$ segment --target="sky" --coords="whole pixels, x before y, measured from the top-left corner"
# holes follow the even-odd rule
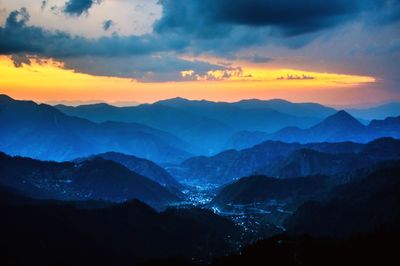
[[[0,0],[0,93],[6,94],[17,99],[27,99],[43,102],[85,103],[102,101],[121,104],[145,103],[175,97],[221,101],[234,101],[253,98],[266,99],[281,98],[296,102],[316,102],[338,106],[365,106],[400,100],[400,0],[338,0],[334,1],[316,0],[67,0]]]

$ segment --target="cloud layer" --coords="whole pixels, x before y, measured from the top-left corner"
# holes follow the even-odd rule
[[[83,36],[75,36],[63,31],[56,31],[28,24],[30,17],[27,9],[23,8],[10,12],[3,26],[0,26],[0,54],[13,55],[16,67],[26,62],[26,55],[57,59],[64,62],[66,66],[81,72],[99,75],[128,77],[144,81],[160,81],[198,79],[209,76],[214,71],[227,74],[236,72],[231,67],[223,64],[184,59],[186,54],[195,58],[200,55],[218,56],[230,60],[239,60],[262,64],[273,62],[272,58],[257,51],[265,51],[270,45],[300,49],[314,40],[324,34],[334,36],[334,29],[357,20],[362,20],[368,23],[385,27],[400,20],[400,0],[338,0],[334,1],[314,0],[283,0],[279,1],[265,0],[193,0],[189,1],[173,0],[159,0],[163,13],[153,26],[153,32],[140,35],[123,36],[118,34],[94,39]],[[89,12],[92,6],[109,0],[67,0],[61,10],[73,20]],[[107,19],[98,25],[106,32],[114,33],[113,20]],[[49,3],[45,1],[38,2],[39,8],[45,8]],[[256,52],[244,55],[240,53],[249,49]],[[394,48],[395,52],[398,42],[391,40]],[[182,76],[182,71],[189,71],[190,75]],[[381,51],[379,44],[377,50]]]

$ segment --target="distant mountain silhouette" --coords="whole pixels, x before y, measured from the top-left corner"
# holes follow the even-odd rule
[[[372,120],[369,125],[370,128],[378,132],[382,132],[379,134],[387,136],[392,136],[398,138],[400,138],[400,116],[396,116],[398,117],[388,117],[382,120]]]
[[[19,157],[12,157],[0,152],[0,171],[2,174],[0,178],[0,185],[13,188],[28,196],[40,199],[79,200],[102,200],[118,202],[134,199],[139,199],[156,207],[160,207],[168,203],[179,199],[174,195],[165,188],[157,183],[128,169],[123,166],[112,161],[96,158],[78,163],[67,162],[61,163],[33,160],[35,159]]]
[[[316,175],[325,175],[334,176],[338,178],[344,178],[349,172],[359,168],[364,168],[384,160],[400,159],[400,140],[389,138],[381,138],[366,144],[362,144],[349,142],[333,143],[310,143],[306,144],[292,143],[286,143],[278,141],[267,141],[248,149],[240,150],[242,151],[231,150],[223,152],[214,156],[208,157],[203,156],[190,158],[179,165],[175,167],[169,167],[168,170],[177,178],[184,178],[205,183],[209,182],[219,184],[229,183],[236,179],[246,176],[257,174],[263,174],[274,177],[288,178],[292,177]]]
[[[309,127],[334,112],[334,110],[317,104],[299,103],[292,103],[281,100],[262,101],[258,100],[245,100],[234,103],[189,100],[182,98],[174,98],[157,102],[153,104],[144,104],[132,107],[116,107],[105,104],[96,104],[73,107],[62,105],[54,106],[58,109],[67,114],[99,122],[112,121],[141,123],[170,133],[177,136],[193,145],[192,153],[207,155],[217,153],[224,149],[227,138],[238,131],[247,130],[252,131],[256,130],[265,131],[270,133],[287,126]]]
[[[114,122],[94,123],[84,119],[68,116],[51,106],[43,104],[39,105],[30,101],[18,101],[4,95],[0,95],[0,122],[2,126],[0,133],[0,150],[13,155],[26,156],[39,159],[63,161],[98,153],[110,151],[123,152],[159,162],[176,162],[189,157],[189,153],[182,149],[191,147],[186,143],[168,133],[139,124]]]
[[[88,159],[99,158],[116,162],[126,167],[130,170],[141,175],[146,177],[164,186],[168,186],[178,188],[182,187],[165,169],[159,166],[152,161],[136,157],[136,156],[119,153],[115,152],[108,152],[91,156],[87,158],[80,158],[74,161],[84,161]]]
[[[350,108],[345,110],[350,113],[352,115],[358,118],[366,120],[375,120],[379,119],[380,120],[384,119],[388,117],[393,117],[400,116],[400,102],[394,102],[390,103],[384,104],[374,107],[364,108]]]
[[[287,142],[298,142],[302,143],[321,142],[336,142],[351,141],[364,143],[382,137],[399,137],[400,119],[396,118],[388,118],[384,120],[375,120],[366,126],[361,123],[356,119],[346,112],[342,110],[328,117],[319,123],[307,129],[302,129],[295,127],[286,127],[274,133],[270,134],[263,132],[250,132],[248,131],[238,132],[230,137],[226,144],[227,149],[236,147],[243,148],[250,147],[267,140],[277,140]]]

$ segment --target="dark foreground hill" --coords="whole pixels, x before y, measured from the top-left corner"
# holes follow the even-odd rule
[[[191,155],[181,148],[191,146],[171,134],[147,126],[135,123],[106,122],[102,123],[96,123],[83,119],[66,115],[52,106],[26,101],[18,101],[4,95],[0,95],[0,150],[9,154],[31,157],[37,159],[63,161],[110,151],[121,152],[160,162],[179,162]]]
[[[302,206],[287,220],[286,225],[289,232],[297,234],[309,234],[319,236],[347,236],[356,233],[368,233],[383,228],[390,228],[397,227],[400,223],[400,161],[395,161],[384,163],[366,177],[340,186],[331,191],[327,198],[317,201],[307,202]]]
[[[87,160],[79,163],[67,162],[62,163],[42,161],[20,157],[12,157],[0,152],[0,184],[4,186],[10,187],[34,198],[47,199],[72,200],[102,200],[118,202],[134,199],[139,199],[152,205],[159,207],[173,201],[179,199],[164,187],[146,177],[140,175],[115,162],[98,158]]]
[[[127,155],[122,153],[112,152],[108,152],[95,155],[85,158],[80,158],[74,161],[82,161],[86,160],[90,158],[101,158],[112,161],[116,162],[124,166],[130,170],[143,176],[147,177],[156,182],[164,186],[180,188],[181,186],[167,171],[155,163],[149,160],[140,158],[132,155]]]
[[[61,203],[9,204],[13,199],[5,201],[12,193],[0,195],[0,233],[1,265],[136,265],[149,259],[173,257],[179,256],[187,258],[206,261],[212,257],[224,254],[232,248],[226,239],[234,237],[237,232],[236,227],[228,221],[206,210],[196,209],[169,210],[159,213],[140,201],[133,201],[112,207],[96,209],[79,209],[70,205]],[[0,193],[4,193],[4,189],[0,189]]]

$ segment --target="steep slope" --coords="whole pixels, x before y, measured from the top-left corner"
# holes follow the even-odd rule
[[[164,186],[169,186],[178,188],[182,186],[164,169],[153,162],[145,159],[139,158],[135,156],[114,152],[108,152],[91,156],[90,158],[101,158],[112,161],[116,162],[124,166],[130,170],[143,176],[145,176],[158,183]],[[81,158],[75,161],[83,161],[89,158]]]
[[[13,188],[27,195],[35,198],[44,199],[77,200],[102,200],[120,202],[136,198],[146,202],[154,206],[159,207],[177,199],[177,197],[157,183],[128,169],[123,166],[112,161],[96,158],[79,163],[74,163],[70,162],[62,163],[40,161],[28,158],[16,157],[12,157],[0,152],[0,172],[2,173],[0,180],[1,185]]]
[[[50,106],[42,104],[39,105],[29,101],[17,101],[3,95],[0,98],[0,122],[2,126],[0,133],[0,150],[13,155],[27,156],[39,159],[63,161],[102,152],[115,151],[130,154],[160,162],[178,162],[190,155],[180,147],[191,147],[171,134],[142,125],[131,123],[104,122],[100,124],[91,122],[87,120],[68,116]]]
[[[383,227],[389,228],[400,224],[400,163],[399,161],[385,163],[367,177],[363,179],[351,182],[335,189],[327,200],[306,203],[296,211],[294,215],[288,219],[286,223],[288,230],[294,233],[330,236],[342,236],[357,233],[363,233],[373,231]]]
[[[357,120],[346,112],[344,111],[340,111],[329,117],[314,126],[307,129],[287,128],[270,135],[268,138],[274,140],[279,140],[289,142],[298,142],[302,143],[319,142],[336,142],[345,141],[366,142],[374,139],[372,132],[370,132],[369,128],[363,125]]]
[[[327,178],[320,176],[304,177],[289,179],[280,179],[263,176],[251,176],[242,178],[230,184],[225,186],[221,189],[213,200],[212,204],[223,206],[229,204],[247,204],[265,202],[273,200],[286,201],[299,201],[311,198],[327,188]]]

